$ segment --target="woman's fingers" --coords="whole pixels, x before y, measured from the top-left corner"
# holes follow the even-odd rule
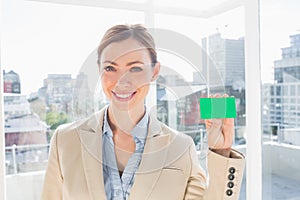
[[[221,119],[213,119],[205,120],[205,123],[208,135],[208,144],[210,148],[219,149],[226,149],[231,148],[232,142],[233,142],[234,130],[234,118],[225,118]],[[226,97],[230,97],[226,94],[221,95],[219,94],[211,94],[213,95],[209,95],[209,97],[213,98]]]
[[[222,119],[213,119],[211,120],[207,120],[207,128],[208,140],[208,144],[210,148],[220,148],[224,145],[222,145],[224,142],[224,138],[222,132],[222,123],[223,125]]]

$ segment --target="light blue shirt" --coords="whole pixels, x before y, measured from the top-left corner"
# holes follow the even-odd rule
[[[108,109],[106,109],[104,117],[103,134],[103,146],[102,144],[103,152],[102,156],[103,158],[103,172],[104,182],[106,194],[108,200],[127,200],[130,194],[130,190],[133,185],[135,174],[140,164],[145,143],[147,135],[148,124],[149,116],[147,112],[134,128],[131,132],[131,136],[132,135],[136,144],[136,148],[134,152],[129,159],[121,177],[120,176],[117,164],[114,148],[113,138],[113,134],[108,122],[107,113],[108,115]]]

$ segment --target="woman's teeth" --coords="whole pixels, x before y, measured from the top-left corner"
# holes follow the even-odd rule
[[[133,93],[127,94],[119,94],[115,93],[117,97],[122,98],[126,98],[130,97]]]

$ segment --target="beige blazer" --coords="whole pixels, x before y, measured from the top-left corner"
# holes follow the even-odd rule
[[[190,200],[195,199],[199,200],[204,199],[214,200],[233,199],[238,199],[243,174],[244,164],[244,156],[236,151],[232,150],[231,155],[232,158],[226,158],[209,151],[207,157],[209,176],[209,184],[207,184],[207,179],[204,171],[199,164],[194,145],[191,137],[173,130],[161,123],[157,120],[150,117],[149,122],[149,130],[142,159],[132,188],[130,192],[129,200],[181,200],[185,199]],[[50,154],[47,168],[42,196],[42,200],[106,200],[103,178],[102,161],[102,131],[104,108],[89,118],[70,124],[59,127],[56,131],[51,141]],[[228,182],[232,182],[229,188]]]

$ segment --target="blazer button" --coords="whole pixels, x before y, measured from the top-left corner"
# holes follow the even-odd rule
[[[229,173],[232,174],[234,174],[236,170],[235,169],[234,167],[230,167],[229,169]]]
[[[233,179],[234,181],[234,177],[235,178],[233,174],[229,174],[228,177],[228,179],[232,181]]]
[[[227,185],[228,187],[229,188],[233,188],[234,187],[234,183],[230,181],[230,183],[229,181]]]
[[[227,196],[231,196],[233,193],[234,192],[230,189],[229,188],[226,192]]]

